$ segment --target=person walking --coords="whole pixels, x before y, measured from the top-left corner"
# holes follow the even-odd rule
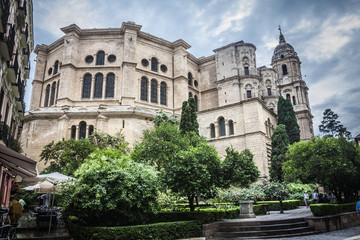
[[[316,190],[313,190],[312,197],[314,205],[316,203],[318,203],[318,194]]]
[[[310,207],[309,206],[309,195],[307,191],[305,191],[304,196],[304,200],[306,208]]]
[[[18,200],[18,199],[11,198],[11,204],[9,206],[9,213],[11,224],[16,225],[17,225],[20,218],[22,217],[23,207]]]

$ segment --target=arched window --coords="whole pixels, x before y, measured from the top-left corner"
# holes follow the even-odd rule
[[[79,139],[87,138],[86,137],[86,122],[82,121],[81,123],[80,121],[79,130]]]
[[[89,127],[89,137],[94,131],[94,127],[95,126],[91,125]]]
[[[157,103],[157,85],[158,85],[156,80],[154,79],[152,79],[151,82],[151,102],[156,103]]]
[[[50,102],[50,106],[54,105],[55,100],[56,88],[56,82],[53,82],[51,89],[51,95]]]
[[[45,97],[45,99],[44,106],[47,107],[49,106],[49,102],[50,92],[50,84],[48,84],[46,88]]]
[[[148,101],[148,79],[146,77],[142,77],[141,80],[141,94],[140,99],[144,101]]]
[[[212,122],[212,124],[210,124],[210,134],[211,138],[215,138],[215,126]]]
[[[56,59],[54,66],[54,70],[53,75],[57,74],[58,72],[59,65],[59,61],[57,60]]]
[[[188,75],[188,85],[191,86],[193,85],[193,78],[191,72],[189,72]]]
[[[198,99],[197,95],[194,95],[195,101],[196,111],[198,111]]]
[[[91,88],[92,77],[91,74],[87,74],[84,76],[83,85],[82,94],[82,98],[90,98]]]
[[[105,96],[106,98],[110,98],[114,97],[114,89],[115,75],[113,73],[109,73],[107,76],[106,83],[106,87]]]
[[[229,120],[229,135],[234,135],[234,128],[233,121],[231,120]]]
[[[287,75],[288,74],[287,67],[284,63],[282,66],[283,75]]]
[[[220,132],[219,131],[220,135],[219,133],[220,136],[225,136],[226,134],[225,123],[225,119],[222,117],[220,117],[218,121],[218,122],[220,129],[219,128]]]
[[[247,96],[247,98],[251,98],[252,96],[251,90],[247,90],[246,92]]]
[[[71,128],[71,138],[74,139],[76,138],[76,127],[74,124]]]
[[[161,82],[160,89],[160,104],[165,105],[167,104],[167,95],[166,90],[167,86],[165,82]]]
[[[271,88],[267,88],[268,96],[271,96],[272,95]]]
[[[244,71],[245,75],[249,75],[249,67],[244,67]]]
[[[293,103],[293,105],[296,105],[296,100],[295,96],[292,97]]]
[[[97,53],[96,64],[97,65],[104,65],[105,53],[104,51],[100,51]]]
[[[103,81],[103,74],[99,73],[95,75],[95,79],[94,94],[94,98],[102,98]]]
[[[151,60],[151,71],[158,72],[158,61],[154,56]]]
[[[193,96],[192,92],[189,92],[189,98],[193,97]]]
[[[286,94],[286,99],[292,100],[291,99],[291,98],[290,94]]]

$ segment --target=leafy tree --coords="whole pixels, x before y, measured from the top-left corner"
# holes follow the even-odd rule
[[[178,123],[175,116],[172,115],[170,116],[165,113],[161,110],[160,110],[159,114],[156,115],[154,119],[154,123],[156,127],[160,126],[161,123],[166,122],[173,124],[178,124]]]
[[[289,141],[288,136],[286,130],[285,125],[281,124],[279,125],[278,125],[274,132],[274,133],[271,137],[271,148],[272,146],[271,155],[271,161],[270,174],[271,180],[273,180],[283,182],[283,174],[282,167],[283,163],[287,160],[286,157],[287,149],[288,151]]]
[[[318,183],[324,186],[328,186],[330,190],[334,192],[339,202],[342,202],[342,194],[347,202],[355,199],[360,188],[360,148],[353,142],[349,142],[343,137],[336,138],[326,137],[322,138],[316,137],[308,141],[296,143],[290,146],[287,156],[289,160],[284,163],[283,170],[285,174],[285,180],[289,182],[295,182],[299,180],[304,183]]]
[[[162,180],[171,190],[173,192],[187,197],[189,202],[190,211],[195,211],[194,200],[195,196],[201,193],[208,193],[215,190],[216,187],[221,185],[222,181],[221,176],[221,163],[216,151],[215,148],[207,144],[206,140],[202,138],[202,140],[195,146],[191,146],[187,149],[178,151],[165,166],[162,172]]]
[[[337,119],[338,119],[338,115],[333,112],[330,108],[329,108],[324,111],[323,116],[323,120],[321,121],[321,125],[319,125],[319,131],[325,135],[328,135],[334,137],[346,137],[347,139],[351,139],[351,134]]]
[[[90,155],[75,173],[76,181],[65,188],[62,195],[62,205],[66,213],[76,216],[83,224],[97,226],[125,225],[134,224],[142,224],[146,222],[153,212],[158,211],[157,196],[159,187],[159,183],[157,173],[153,167],[138,163],[132,162],[127,155],[113,149],[104,149],[102,150],[97,150]]]
[[[224,186],[222,187],[229,187],[230,185],[238,187],[249,187],[251,183],[255,182],[258,178],[260,174],[258,169],[253,159],[253,155],[250,150],[246,149],[240,153],[232,147],[228,147],[226,150],[226,155],[223,164],[222,163]]]
[[[197,121],[196,104],[195,99],[191,97],[188,101],[184,101],[182,107],[182,111],[180,123],[180,129],[183,134],[187,132],[195,132],[198,136],[199,134],[199,125]]]
[[[300,140],[300,130],[293,107],[290,100],[288,99],[285,100],[284,98],[280,96],[279,98],[278,105],[278,125],[283,124],[285,125],[287,133],[289,138],[290,144],[292,144],[295,142],[299,142]]]

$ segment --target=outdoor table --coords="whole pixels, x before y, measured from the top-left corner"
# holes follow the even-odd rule
[[[55,209],[39,208],[37,208],[35,209],[36,213],[36,218],[37,226],[40,227],[44,223],[50,223],[50,219],[51,219],[51,223],[53,226],[57,226],[58,220],[58,214]],[[45,225],[48,226],[48,225],[49,224]]]

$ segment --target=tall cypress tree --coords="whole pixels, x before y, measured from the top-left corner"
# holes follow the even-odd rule
[[[284,180],[283,177],[282,165],[286,160],[286,153],[288,149],[289,143],[289,139],[287,134],[285,125],[281,124],[276,127],[276,128],[273,135],[271,137],[272,142],[271,143],[272,150],[271,151],[271,161],[270,174],[271,180],[276,180],[281,182]]]
[[[182,105],[182,111],[180,123],[180,129],[182,133],[191,132],[195,132],[198,136],[199,134],[199,125],[197,121],[196,106],[195,99],[190,97],[188,101],[184,101]]]
[[[290,144],[301,141],[300,140],[300,130],[293,107],[290,100],[288,99],[284,99],[284,98],[280,96],[279,98],[278,105],[278,125],[283,124],[285,125],[287,134],[289,138]]]

